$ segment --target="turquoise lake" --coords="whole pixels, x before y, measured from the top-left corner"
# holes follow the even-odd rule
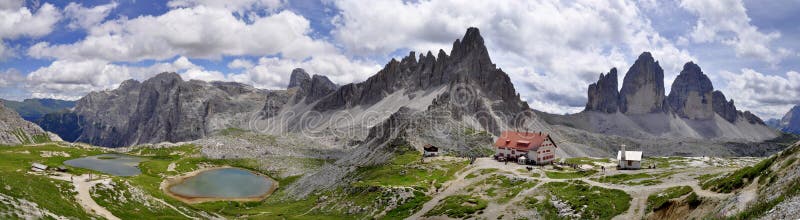
[[[236,168],[222,168],[202,172],[168,188],[170,192],[184,197],[221,198],[236,198],[257,197],[262,196],[270,191],[273,181],[264,176],[255,174],[247,170]]]
[[[134,176],[140,174],[141,172],[137,165],[145,159],[136,157],[118,154],[102,154],[100,155],[90,156],[66,161],[63,163],[70,166],[94,170],[100,172],[117,176]]]

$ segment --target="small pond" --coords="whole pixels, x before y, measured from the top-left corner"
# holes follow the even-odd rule
[[[100,155],[90,156],[66,161],[63,163],[70,166],[88,169],[117,176],[134,176],[142,173],[138,167],[139,162],[146,160],[141,158],[119,154],[102,154]]]
[[[232,199],[259,198],[264,197],[272,191],[274,182],[266,176],[256,174],[250,171],[238,168],[219,168],[200,172],[193,176],[188,177],[168,187],[169,192],[177,196],[187,198]]]

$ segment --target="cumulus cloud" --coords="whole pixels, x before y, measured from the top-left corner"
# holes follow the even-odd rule
[[[779,118],[790,109],[794,105],[800,104],[800,73],[791,70],[784,75],[771,75],[758,72],[752,69],[743,69],[738,72],[722,71],[721,78],[727,81],[727,87],[722,91],[736,102],[737,108],[752,111],[759,115],[769,118]]]
[[[82,28],[84,29],[88,29],[101,23],[111,12],[111,11],[119,5],[115,2],[107,3],[109,4],[100,5],[90,8],[83,7],[80,3],[70,2],[64,9],[65,17],[71,20],[67,27],[74,29]]]
[[[330,78],[335,83],[342,84],[360,81],[365,79],[378,71],[382,67],[370,61],[353,60],[341,55],[331,55],[329,56],[318,56],[311,59],[300,61],[270,57],[263,57],[259,59],[257,64],[238,73],[229,75],[228,79],[235,81],[254,85],[258,88],[271,89],[284,89],[288,84],[291,71],[295,68],[303,68],[307,71],[312,74],[324,75]]]
[[[234,59],[234,60],[230,62],[227,66],[232,69],[236,69],[251,68],[254,66],[251,61],[244,59]]]
[[[517,87],[534,108],[559,112],[574,112],[583,108],[579,101],[586,99],[586,88],[599,74],[617,66],[623,74],[632,62],[642,51],[651,51],[665,69],[668,81],[675,77],[684,63],[694,59],[685,49],[680,49],[654,30],[635,2],[621,1],[580,1],[569,2],[547,1],[472,1],[468,4],[454,0],[432,1],[369,1],[341,0],[334,3],[342,12],[333,20],[335,27],[332,34],[350,54],[387,54],[403,48],[419,51],[435,50],[439,48],[449,48],[453,41],[462,36],[468,26],[479,27],[494,61],[518,83]]]
[[[46,3],[36,10],[34,14],[29,8],[23,6],[22,1],[11,1],[0,3],[0,61],[11,56],[15,56],[12,48],[7,46],[4,41],[8,39],[14,39],[25,36],[34,38],[43,36],[53,31],[54,26],[62,16],[60,11],[51,4]]]
[[[5,39],[14,39],[21,36],[36,37],[40,37],[52,32],[54,24],[61,18],[61,14],[59,10],[49,3],[46,3],[33,13],[30,9],[25,7],[15,8],[6,8],[0,10],[0,34],[0,38]]]
[[[202,6],[226,9],[241,14],[250,11],[259,11],[257,10],[272,11],[280,8],[286,3],[281,0],[228,0],[224,1],[214,0],[172,0],[167,3],[168,7],[174,8]]]
[[[15,69],[11,68],[13,69],[8,69],[4,71],[0,72],[0,87],[16,87],[20,85],[25,81],[25,77],[20,72]]]
[[[143,67],[120,64],[116,64],[99,59],[74,61],[70,60],[57,60],[48,66],[40,68],[30,73],[25,80],[27,89],[33,97],[42,98],[77,99],[89,92],[113,89],[126,79],[144,80],[162,72],[178,72],[187,80],[194,79],[210,81],[219,80],[227,80],[222,73],[206,70],[202,67],[193,63],[186,57],[178,57],[172,62],[159,62],[152,65]]]
[[[785,48],[770,46],[771,42],[781,37],[781,33],[777,31],[766,33],[759,31],[758,28],[750,23],[751,19],[747,14],[744,4],[741,0],[683,0],[680,4],[681,7],[697,15],[698,19],[696,24],[689,35],[692,41],[699,43],[717,42],[731,46],[734,50],[737,57],[750,57],[759,59],[773,65],[780,63],[780,61],[793,53]]]
[[[84,59],[97,59],[132,62],[146,60],[162,60],[181,55],[196,58],[218,59],[222,56],[255,55],[257,56],[279,54],[284,57],[292,59],[303,59],[316,54],[336,52],[335,48],[326,42],[316,41],[307,35],[311,30],[309,20],[290,11],[286,11],[255,18],[251,23],[235,16],[227,9],[199,5],[191,8],[176,8],[157,16],[143,16],[132,19],[121,19],[106,21],[101,25],[89,29],[89,34],[85,39],[69,44],[52,45],[46,42],[38,43],[28,49],[28,55],[37,58],[52,58],[77,60]]]

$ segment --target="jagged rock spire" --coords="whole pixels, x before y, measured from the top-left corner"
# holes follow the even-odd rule
[[[640,114],[658,112],[663,112],[667,110],[664,106],[665,95],[664,86],[664,75],[663,70],[658,63],[649,52],[644,52],[638,58],[628,71],[624,78],[622,88],[620,92],[620,111],[624,113],[636,114]]]
[[[297,68],[292,71],[292,72],[290,76],[290,81],[288,87],[289,89],[299,87],[304,84],[306,84],[310,82],[311,78],[307,72],[303,69],[301,68]]]
[[[692,62],[687,62],[680,73],[672,84],[670,93],[667,99],[670,109],[681,117],[693,119],[710,119],[714,117],[713,102],[713,86],[709,78],[704,74],[699,66]]]
[[[591,111],[599,111],[609,113],[614,113],[618,111],[618,100],[619,98],[617,68],[612,68],[607,75],[601,73],[598,82],[590,84],[588,91],[588,101],[584,110]]]

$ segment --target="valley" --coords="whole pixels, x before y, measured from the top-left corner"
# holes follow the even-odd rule
[[[606,158],[573,158],[564,160],[565,165],[530,166],[501,162],[488,158],[478,158],[472,162],[466,158],[447,156],[423,158],[414,150],[396,152],[395,158],[384,164],[360,168],[348,175],[349,183],[313,193],[305,198],[293,197],[287,187],[296,181],[300,175],[281,177],[281,170],[270,164],[281,163],[280,159],[267,163],[249,159],[210,159],[202,155],[199,146],[190,143],[158,146],[137,146],[122,151],[86,145],[54,142],[43,144],[0,148],[0,166],[3,177],[0,190],[2,208],[0,214],[6,218],[46,217],[51,218],[85,218],[99,216],[109,219],[152,218],[192,219],[235,218],[264,219],[405,219],[437,218],[520,219],[589,218],[593,219],[666,218],[712,218],[760,215],[773,208],[777,203],[762,204],[765,198],[778,194],[783,199],[796,194],[797,162],[800,145],[796,144],[782,153],[768,158],[666,157],[644,158],[644,167],[655,165],[656,169],[616,170],[614,160]],[[263,201],[185,203],[165,193],[161,187],[162,181],[207,167],[238,167],[275,178],[280,187]],[[30,163],[38,162],[56,168],[69,159],[109,153],[120,153],[145,159],[138,166],[142,173],[134,176],[116,176],[72,166],[65,172],[52,171],[38,172],[29,171]],[[286,157],[284,161],[305,161],[307,173],[318,169],[330,162]],[[32,208],[23,208],[30,203],[37,204]],[[789,185],[785,189],[772,184]]]

